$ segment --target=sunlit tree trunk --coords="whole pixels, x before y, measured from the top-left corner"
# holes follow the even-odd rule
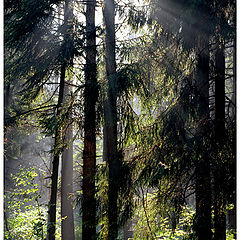
[[[86,83],[84,97],[85,101],[84,112],[85,117],[84,128],[84,140],[83,163],[83,185],[82,187],[83,191],[82,214],[82,240],[92,240],[96,239],[96,210],[95,187],[96,157],[96,104],[98,92],[97,87],[97,75],[96,52],[96,37],[95,16],[95,12],[96,0],[88,0],[86,8],[86,40],[87,38],[86,55],[85,77]]]
[[[72,130],[72,126],[70,125],[67,130],[65,137],[65,141],[68,142],[69,146],[68,149],[65,149],[62,155],[62,169],[61,190],[61,217],[62,221],[61,225],[62,239],[65,240],[73,240],[75,239],[74,232],[74,228],[73,207],[72,197],[71,195],[73,191],[73,146],[72,139],[73,135]]]
[[[72,22],[73,15],[72,10],[71,0],[65,0],[64,17],[63,34],[64,32],[64,41],[62,53],[62,60],[60,74],[60,80],[58,101],[56,117],[59,118],[61,114],[64,100],[64,96],[66,72],[67,66],[72,65],[73,53],[73,48],[70,30],[71,30]],[[49,206],[48,213],[48,219],[47,240],[55,240],[56,222],[56,211],[58,183],[58,176],[59,160],[61,152],[59,147],[61,143],[62,139],[61,126],[58,121],[56,128],[54,143],[54,149],[52,165],[51,186]],[[72,224],[67,223],[69,232],[68,235],[73,234],[72,237],[74,236],[73,226],[69,226]],[[72,217],[72,206],[65,202],[67,208],[67,206],[71,208],[71,212],[69,214],[69,219]],[[62,227],[66,226],[64,222]],[[72,152],[68,152],[69,156]],[[65,152],[64,157],[67,156]],[[67,163],[65,160],[63,164]],[[71,134],[68,132],[69,136]],[[70,239],[69,237],[65,239]],[[71,131],[71,129],[68,130]]]
[[[197,52],[196,81],[196,85],[198,94],[197,99],[197,112],[200,124],[199,128],[199,134],[200,142],[201,146],[199,150],[199,154],[197,158],[196,167],[196,220],[195,225],[197,237],[198,240],[208,240],[212,238],[211,227],[211,195],[210,172],[210,159],[209,155],[205,150],[206,147],[203,138],[206,134],[205,127],[207,127],[209,119],[209,39],[207,34],[203,33],[199,33],[197,40]]]
[[[229,211],[229,225],[230,229],[234,230],[235,233],[236,233],[236,134],[235,136],[236,130],[236,41],[234,38],[233,43],[233,88],[232,86],[233,92],[232,98],[231,115],[231,120],[233,125],[234,123],[232,136],[233,138],[233,155],[232,164],[231,173],[233,177],[233,202],[234,206],[232,210],[231,208]],[[235,238],[233,239],[236,239],[236,234],[235,234]]]
[[[68,125],[64,136],[64,142],[68,145],[66,149],[63,151],[62,155],[62,159],[61,182],[61,218],[62,220],[61,225],[61,229],[62,239],[65,240],[75,240],[74,229],[73,204],[72,198],[71,194],[73,193],[73,137],[72,124],[70,123],[69,127]],[[64,94],[64,102],[68,101],[69,100],[68,95],[70,92],[70,87],[65,85]],[[71,113],[70,115],[70,122],[71,120]]]
[[[72,141],[73,137],[73,133],[71,121],[72,114],[70,112],[69,116],[70,122],[66,121],[67,127],[65,134],[63,136],[64,141],[68,146],[64,150],[62,154],[61,189],[61,220],[62,218],[61,227],[62,240],[75,240],[74,229],[73,204],[71,195],[73,191],[73,143]],[[65,5],[64,20],[67,25],[66,30],[66,48],[72,48],[72,43],[70,35],[73,29],[73,11],[72,0],[66,0]],[[68,84],[71,83],[71,79],[68,79],[68,82],[65,83],[64,90],[64,103],[66,103],[70,100],[71,88]],[[72,55],[70,58],[69,67],[73,67],[73,60]]]
[[[105,43],[106,45],[106,71],[108,83],[107,99],[104,105],[104,156],[107,163],[109,172],[108,175],[108,208],[107,212],[108,216],[108,239],[113,240],[117,238],[118,232],[118,210],[117,206],[118,190],[119,187],[118,184],[120,173],[120,167],[117,151],[117,111],[116,102],[117,98],[116,85],[116,70],[115,47],[115,17],[114,10],[115,12],[114,0],[105,0],[104,5],[104,18],[106,29]]]
[[[233,94],[232,101],[234,105],[233,107],[234,109],[233,114],[235,118],[236,116],[236,39],[234,39],[233,42],[234,42],[233,49]]]
[[[226,240],[226,192],[224,191],[226,182],[226,165],[220,155],[223,150],[224,141],[225,133],[225,59],[223,39],[217,42],[217,49],[215,55],[215,90],[215,135],[217,147],[217,158],[214,164],[214,226],[214,230],[215,228],[214,237],[215,240]]]

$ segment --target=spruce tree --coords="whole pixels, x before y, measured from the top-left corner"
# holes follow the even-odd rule
[[[116,56],[115,47],[116,43],[115,38],[115,4],[114,0],[105,0],[104,5],[104,19],[106,35],[105,36],[106,66],[106,72],[108,85],[107,86],[107,98],[104,104],[104,155],[108,168],[108,207],[107,211],[108,227],[108,232],[107,239],[112,240],[116,239],[118,234],[118,208],[117,204],[119,187],[118,183],[120,174],[120,166],[117,148],[117,105],[116,63]]]
[[[86,4],[86,55],[85,78],[84,106],[84,139],[83,162],[83,183],[82,187],[83,191],[82,212],[83,216],[82,217],[82,239],[86,240],[91,239],[96,239],[96,203],[95,188],[96,160],[96,102],[98,97],[97,78],[96,47],[96,37],[95,14],[96,1],[88,0]]]

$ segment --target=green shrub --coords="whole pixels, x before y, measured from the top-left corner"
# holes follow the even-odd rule
[[[39,202],[40,197],[38,186],[35,182],[38,175],[33,168],[24,169],[20,167],[20,171],[17,176],[11,177],[14,181],[16,188],[9,194],[5,194],[5,204],[6,208],[5,210],[8,216],[5,220],[5,226],[4,233],[5,239],[18,240],[38,240],[42,239],[42,240],[46,237],[47,227],[47,206]],[[57,225],[56,239],[60,239],[60,220],[58,220]]]

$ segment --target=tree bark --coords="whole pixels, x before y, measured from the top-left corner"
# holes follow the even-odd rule
[[[70,145],[64,149],[62,156],[62,169],[61,176],[62,174],[61,183],[61,220],[62,218],[61,227],[62,240],[75,240],[74,229],[73,204],[71,194],[73,191],[73,144],[72,142],[73,134],[71,121],[72,115],[70,112],[70,125],[67,127],[64,138],[64,143]],[[65,37],[66,41],[66,49],[72,49],[72,43],[70,35],[73,28],[73,8],[71,0],[66,0],[65,3],[64,17],[64,21],[66,25],[66,33]],[[64,87],[64,97],[63,102],[66,103],[70,100],[69,94],[71,93],[71,87],[67,85],[72,81],[68,80]],[[69,66],[72,67],[73,65],[73,57],[70,53],[70,59]],[[67,120],[65,124],[68,124]]]
[[[233,184],[232,189],[234,189],[233,192],[233,200],[234,208],[230,210],[229,211],[229,228],[233,230],[234,230],[235,234],[234,235],[234,239],[236,239],[236,40],[234,37],[233,42],[233,88],[232,86],[233,92],[232,98],[231,115],[231,121],[234,123],[232,136],[233,140],[232,146],[233,152],[233,157],[231,166],[231,172],[233,179]]]
[[[68,146],[63,152],[62,156],[61,187],[61,218],[62,220],[61,225],[61,229],[62,239],[65,240],[75,240],[74,229],[73,204],[72,197],[71,195],[73,191],[73,143],[72,141],[73,137],[72,124],[70,123],[71,124],[67,127],[64,139],[65,144],[68,144]],[[70,98],[67,96],[70,92],[70,87],[65,85],[64,102],[66,102]],[[70,120],[71,118],[71,113],[70,115]]]
[[[115,17],[114,10],[115,12],[114,0],[105,0],[104,5],[104,18],[106,29],[106,34],[105,38],[106,46],[106,71],[108,83],[108,87],[107,98],[104,105],[104,156],[107,163],[109,172],[108,175],[108,212],[107,210],[108,218],[108,239],[113,240],[117,238],[118,232],[118,207],[117,209],[118,190],[119,188],[118,183],[120,175],[120,165],[118,156],[117,151],[117,111],[116,102],[117,98],[116,79],[116,70],[115,47]]]
[[[4,113],[5,119],[9,114],[9,109],[8,109],[10,105],[11,94],[10,94],[11,92],[10,83],[8,82],[4,84]]]
[[[56,222],[56,213],[57,193],[58,169],[59,167],[59,158],[60,154],[59,147],[59,143],[61,140],[60,128],[61,129],[59,123],[56,128],[55,134],[54,145],[54,152],[53,156],[52,167],[51,184],[50,199],[48,207],[48,220],[47,239],[50,240],[55,240],[55,234],[56,226],[55,228]],[[58,97],[57,112],[56,116],[59,117],[61,112],[61,107],[63,102],[64,92],[64,83],[65,77],[66,65],[64,62],[61,67],[60,82],[59,95]]]
[[[72,65],[73,57],[73,47],[70,30],[72,29],[72,24],[73,12],[71,4],[71,0],[65,0],[64,17],[64,28],[63,26],[64,34],[64,38],[62,54],[62,59],[60,77],[60,83],[57,110],[56,116],[59,118],[61,114],[64,97],[65,80],[66,70],[69,65]],[[61,152],[59,145],[62,140],[61,135],[61,126],[58,121],[55,134],[54,150],[52,166],[51,187],[49,206],[48,215],[48,219],[47,240],[55,240],[56,220],[56,214],[57,192],[58,173],[59,163],[59,159]],[[73,231],[71,228],[71,232]]]
[[[232,120],[233,118],[234,122],[236,122],[235,117],[236,119],[236,39],[234,39],[233,42],[233,88],[232,103],[233,103],[232,110]]]
[[[201,138],[200,141],[201,146],[199,150],[199,155],[196,164],[196,217],[196,221],[195,225],[197,237],[198,240],[208,240],[212,238],[211,225],[211,195],[210,172],[210,163],[209,154],[205,152],[204,139],[206,133],[205,128],[208,124],[209,118],[209,39],[207,33],[199,33],[197,45],[197,52],[196,81],[196,85],[198,93],[197,100],[197,113],[199,119],[202,123],[199,130],[200,135],[197,137]]]
[[[86,8],[86,37],[87,41],[86,52],[86,59],[85,74],[86,84],[84,96],[85,101],[84,116],[85,114],[84,131],[84,140],[83,163],[83,183],[82,190],[83,188],[82,217],[82,240],[92,240],[96,239],[96,210],[95,187],[96,157],[96,103],[98,94],[97,85],[97,75],[96,52],[96,35],[95,18],[95,14],[96,0],[88,0]]]
[[[61,225],[62,239],[65,240],[75,240],[74,229],[73,207],[73,204],[71,194],[73,191],[73,146],[72,139],[73,135],[72,130],[72,125],[69,125],[65,137],[65,143],[66,141],[70,145],[68,149],[65,149],[62,155],[62,169],[61,190],[61,215],[62,221]]]
[[[225,134],[225,62],[224,45],[222,41],[218,41],[217,46],[215,57],[216,72],[215,73],[215,136],[217,147],[217,158],[214,164],[214,226],[215,230],[214,235],[214,240],[226,240],[226,192],[224,191],[226,182],[226,167],[220,154],[223,149]]]

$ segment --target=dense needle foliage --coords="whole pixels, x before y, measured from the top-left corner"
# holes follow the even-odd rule
[[[236,5],[235,0],[200,0],[194,1],[156,0],[126,1],[16,0],[4,0],[4,66],[5,70],[4,89],[4,142],[5,174],[4,233],[6,239],[68,239],[65,231],[72,232],[75,225],[75,239],[180,239],[215,240],[236,239]],[[59,216],[60,199],[62,189],[61,180],[69,175],[60,167],[59,162],[74,160],[70,178],[72,190],[66,195],[71,201],[74,218],[66,230],[62,223],[67,217]]]

